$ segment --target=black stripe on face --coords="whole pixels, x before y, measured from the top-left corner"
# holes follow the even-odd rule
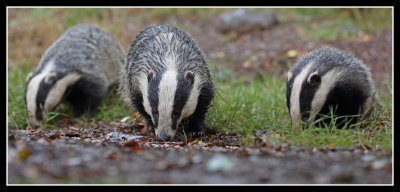
[[[36,110],[35,114],[36,118],[38,121],[42,121],[43,119],[43,108],[46,100],[51,89],[58,80],[64,76],[64,75],[57,73],[55,77],[57,79],[49,83],[45,82],[45,78],[43,78],[39,85],[38,91],[36,97]],[[51,110],[50,108],[49,110]]]
[[[290,117],[290,99],[293,83],[293,78],[289,81],[287,81],[286,88],[286,102],[289,114]]]
[[[190,95],[193,86],[190,80],[186,79],[183,74],[179,73],[177,79],[178,83],[175,95],[173,109],[171,116],[172,120],[172,128],[175,129],[177,128],[178,121],[181,115],[183,108],[185,105]]]
[[[162,77],[162,73],[154,72],[155,73],[152,78],[149,82],[148,93],[148,98],[152,111],[151,111],[154,121],[154,128],[157,128],[158,122],[159,113],[158,115],[159,94],[159,90],[158,88]]]
[[[303,83],[301,88],[299,101],[300,103],[300,108],[301,120],[305,122],[309,119],[310,116],[311,104],[314,98],[314,96],[319,87],[320,86],[313,86],[308,83],[306,79],[305,79]]]

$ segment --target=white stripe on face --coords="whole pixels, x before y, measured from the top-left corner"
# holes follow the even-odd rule
[[[73,84],[81,78],[81,75],[76,73],[72,73],[66,75],[62,78],[57,81],[50,90],[46,98],[44,105],[44,112],[47,112],[48,110],[52,110],[61,100],[66,90],[69,86]]]
[[[315,93],[311,106],[310,114],[314,114],[320,110],[323,106],[324,105],[329,92],[330,92],[335,85],[337,81],[343,73],[344,70],[340,68],[336,68],[332,69],[326,73],[321,77],[321,83],[318,89]]]
[[[27,107],[28,115],[29,120],[32,125],[37,126],[40,124],[38,120],[36,118],[36,108],[37,104],[36,103],[36,99],[39,87],[40,84],[47,74],[39,74],[34,77],[31,80],[28,85],[26,95],[26,103]]]
[[[302,84],[307,77],[308,74],[310,69],[313,64],[314,63],[310,62],[304,68],[295,78],[293,82],[293,84],[290,99],[290,114],[292,122],[292,127],[296,127],[299,126],[300,119],[301,115],[300,106],[300,96],[301,88]]]
[[[54,70],[55,66],[53,60],[50,60],[40,74],[38,74],[34,77],[31,80],[27,86],[26,98],[26,102],[29,120],[32,125],[36,126],[40,124],[38,120],[36,118],[36,99],[39,87],[39,86],[42,81],[50,72]]]
[[[192,89],[187,101],[184,106],[182,110],[181,116],[178,121],[178,124],[183,119],[188,117],[193,114],[196,108],[198,101],[198,97],[200,93],[199,86],[200,88],[201,80],[200,78],[197,74],[194,79],[194,81]]]
[[[148,88],[149,84],[147,76],[148,75],[144,73],[140,73],[138,78],[139,88],[142,94],[143,100],[143,105],[144,109],[148,115],[150,115],[151,118],[153,122],[154,125],[155,123],[153,116],[151,106],[148,97]]]
[[[159,92],[158,115],[159,115],[157,128],[155,132],[157,136],[161,135],[168,136],[172,136],[174,135],[176,130],[171,130],[172,124],[172,117],[171,117],[173,109],[174,100],[178,82],[177,81],[177,73],[176,71],[168,70],[163,75],[158,88]]]

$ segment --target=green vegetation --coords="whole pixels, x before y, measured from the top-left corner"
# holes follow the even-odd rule
[[[374,8],[370,9],[356,8],[349,8],[345,9],[341,8],[299,8],[289,9],[283,8],[285,9],[270,9],[277,14],[278,19],[284,23],[291,23],[295,24],[303,38],[310,40],[321,41],[332,41],[341,39],[346,40],[354,40],[361,35],[374,35],[378,33],[383,29],[390,28],[392,25],[392,13],[390,8],[382,8],[378,9]]]
[[[389,93],[382,97],[380,101],[382,105],[380,109],[373,109],[370,117],[359,123],[354,126],[346,127],[339,129],[335,126],[335,121],[342,117],[333,118],[331,123],[322,127],[318,127],[313,124],[310,127],[299,133],[295,133],[291,131],[290,119],[287,108],[285,95],[286,87],[285,80],[280,77],[274,76],[259,76],[250,82],[244,82],[240,80],[228,82],[224,82],[215,78],[218,89],[212,106],[207,117],[207,125],[218,130],[234,132],[244,136],[243,143],[248,143],[249,137],[253,135],[255,130],[260,130],[266,133],[263,139],[273,144],[277,144],[284,142],[302,146],[306,148],[330,146],[352,147],[357,146],[371,147],[373,149],[391,149],[392,145],[392,118],[391,114],[392,110],[392,95],[390,90],[381,90]]]
[[[206,120],[208,127],[223,131],[235,132],[243,137],[243,143],[252,138],[254,130],[260,130],[267,134],[263,139],[274,144],[286,142],[302,146],[307,148],[329,146],[353,147],[358,145],[369,146],[373,149],[392,149],[392,99],[391,80],[387,86],[379,90],[382,107],[373,111],[373,115],[358,126],[339,129],[332,125],[322,128],[312,126],[298,134],[292,133],[285,98],[285,79],[277,74],[259,74],[252,78],[245,77],[238,79],[232,78],[232,69],[212,60],[211,68],[214,73],[214,78],[217,90],[215,98]],[[121,26],[132,24],[135,31],[155,20],[164,20],[173,15],[186,17],[191,20],[207,17],[214,17],[218,14],[234,10],[221,8],[217,9],[97,9],[90,8],[68,9],[42,9],[9,9],[8,51],[8,129],[24,129],[29,125],[24,101],[25,79],[28,73],[34,69],[47,47],[64,31],[69,27],[79,23],[93,23],[110,30],[124,47],[127,47],[135,34],[128,30],[121,30]],[[387,9],[305,9],[298,8],[294,9],[268,9],[276,13],[280,21],[295,24],[304,38],[318,41],[347,40],[352,40],[359,36],[359,33],[373,35],[392,26],[391,11]],[[60,128],[57,123],[65,118],[77,120],[81,125],[87,122],[94,123],[102,121],[107,123],[121,119],[133,112],[120,98],[115,88],[103,103],[98,114],[93,117],[74,118],[68,105],[60,105],[55,112],[49,113],[45,122],[45,127],[52,128]],[[252,11],[264,11],[264,9],[252,9]],[[217,64],[220,68],[215,71]],[[29,23],[36,23],[35,27]]]

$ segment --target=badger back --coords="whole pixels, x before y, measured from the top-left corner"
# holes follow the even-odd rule
[[[70,28],[53,43],[45,52],[40,61],[35,73],[29,74],[26,80],[26,96],[25,100],[29,117],[32,124],[38,124],[42,118],[43,112],[53,109],[61,100],[66,90],[77,83],[88,84],[95,89],[93,94],[103,94],[107,91],[109,86],[118,82],[119,78],[119,72],[125,60],[125,54],[121,47],[112,36],[108,32],[93,25],[80,24]]]
[[[119,72],[125,61],[126,54],[113,36],[108,32],[96,26],[88,24],[79,24],[69,29],[54,43],[47,49],[40,62],[36,73],[40,73],[47,65],[52,60],[57,66],[57,70],[64,71],[76,71],[87,76],[92,76],[96,74],[94,78],[101,76],[103,82],[106,86],[117,83],[119,80]]]
[[[338,116],[364,114],[368,111],[372,95],[374,91],[374,87],[369,70],[361,61],[344,51],[329,47],[319,49],[315,50],[309,53],[297,62],[288,73],[286,100],[293,127],[298,126],[301,120],[305,121],[309,120],[310,116],[317,113],[328,115],[332,107]]]

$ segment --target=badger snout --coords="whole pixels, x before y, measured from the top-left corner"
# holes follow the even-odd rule
[[[29,115],[29,121],[31,126],[36,127],[40,126],[41,122],[41,121],[36,118],[35,115],[30,115],[29,113],[28,117]]]
[[[155,129],[155,133],[157,138],[160,140],[170,140],[174,137],[176,133],[173,129],[169,128],[168,129],[164,128],[161,128],[159,127]]]
[[[160,135],[156,137],[160,140],[169,140],[172,138],[170,136],[166,135]]]

